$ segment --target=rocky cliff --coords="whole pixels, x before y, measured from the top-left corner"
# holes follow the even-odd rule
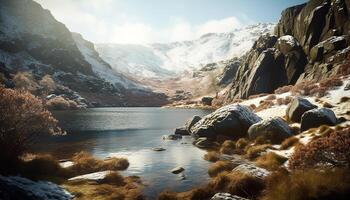
[[[0,0],[0,72],[6,74],[15,74],[20,71],[25,71],[33,74],[37,80],[46,75],[51,75],[57,84],[60,84],[78,93],[89,101],[102,106],[149,106],[163,104],[166,102],[164,96],[152,92],[144,87],[114,71],[97,53],[93,44],[85,40],[78,34],[74,34],[69,31],[66,26],[55,19],[48,10],[43,9],[39,4],[31,0]],[[143,102],[139,101],[144,97],[148,99]]]
[[[242,65],[239,68],[226,97],[228,102],[236,98],[246,98],[252,95],[263,93],[271,93],[277,88],[284,85],[294,84],[301,81],[310,80],[318,81],[322,79],[339,73],[339,69],[343,64],[350,49],[349,45],[350,15],[350,5],[349,1],[343,0],[312,0],[307,3],[288,8],[282,12],[282,16],[275,29],[274,35],[264,35],[257,40],[252,48],[247,54]]]

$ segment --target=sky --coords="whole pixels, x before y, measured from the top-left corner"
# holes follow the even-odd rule
[[[188,40],[192,40],[198,38],[203,34],[215,32],[228,32],[244,26],[261,22],[268,22],[277,23],[283,9],[288,7],[306,2],[306,0],[35,0],[45,8],[50,10],[54,17],[59,21],[63,23],[73,32],[77,32],[83,35],[84,38],[95,43],[147,44],[160,42],[161,43]]]

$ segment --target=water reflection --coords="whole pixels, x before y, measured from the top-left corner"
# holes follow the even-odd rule
[[[123,173],[127,175],[136,175],[141,176],[143,180],[147,185],[145,192],[151,199],[155,197],[157,193],[166,189],[170,189],[174,191],[183,191],[208,180],[207,169],[209,163],[202,159],[205,152],[192,146],[190,137],[185,137],[181,140],[175,141],[162,140],[162,135],[173,134],[174,128],[184,124],[188,119],[194,115],[198,115],[202,116],[211,112],[206,110],[182,109],[142,108],[99,108],[80,111],[60,112],[54,114],[60,120],[60,125],[68,131],[68,135],[54,138],[42,138],[39,144],[35,147],[34,151],[48,151],[56,156],[60,158],[66,158],[71,156],[74,152],[78,152],[83,150],[91,153],[95,156],[103,158],[109,156],[119,156],[128,158],[130,165],[129,169]],[[176,166],[183,166],[185,169],[186,180],[180,181],[178,176],[170,173],[169,171]],[[157,152],[151,150],[155,147],[163,147],[167,151]]]

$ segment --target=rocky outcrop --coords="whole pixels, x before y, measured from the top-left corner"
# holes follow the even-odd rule
[[[311,128],[316,128],[322,125],[328,125],[332,126],[336,125],[338,121],[335,114],[334,113],[331,109],[325,108],[322,108],[318,109],[313,109],[308,111],[303,114],[301,121],[301,131],[305,131]]]
[[[199,121],[202,119],[200,116],[194,116],[186,122],[185,127],[189,132],[193,126]]]
[[[227,63],[226,62],[222,73],[218,78],[218,83],[220,86],[224,86],[227,85],[232,82],[232,81],[236,75],[237,72],[239,67],[240,66],[242,61],[240,59],[236,58],[235,58],[231,60],[230,59]]]
[[[214,141],[209,139],[205,137],[201,137],[197,139],[192,143],[196,146],[200,148],[207,149],[214,147],[216,145]]]
[[[275,36],[263,36],[257,40],[253,47],[244,58],[242,64],[238,69],[226,97],[227,103],[238,98],[245,98],[260,93],[270,93],[279,86],[293,84],[307,80],[313,80],[317,81],[339,73],[339,70],[350,51],[349,43],[350,17],[350,3],[345,0],[310,0],[308,3],[288,8],[282,12],[282,16],[275,28]]]
[[[203,105],[211,106],[212,104],[212,102],[214,98],[212,97],[202,97],[201,102]]]
[[[16,176],[8,177],[0,176],[0,200],[15,200],[13,199],[21,200],[35,200],[39,199],[44,200],[70,200],[75,197],[69,193],[61,187],[55,184],[50,182],[38,181],[34,181],[21,177]]]
[[[255,166],[254,164],[246,163],[247,164],[242,164],[236,167],[231,171],[235,172],[239,172],[256,178],[263,179],[272,173],[270,173],[270,172],[265,169]]]
[[[204,117],[194,125],[191,129],[191,134],[195,137],[199,137],[216,138],[217,135],[225,135],[233,138],[246,137],[248,128],[253,124],[259,122],[261,119],[247,107],[240,105],[229,105],[223,107],[208,115]]]
[[[292,100],[292,101],[288,106],[286,110],[286,115],[288,118],[290,120],[294,122],[300,122],[301,120],[302,115],[307,111],[318,107],[316,106],[311,103],[306,99],[299,97],[297,97]]]
[[[244,198],[234,195],[232,195],[228,193],[218,193],[214,195],[211,199],[212,200],[249,200],[245,198]]]
[[[292,132],[289,126],[282,118],[278,117],[275,118],[267,119],[268,120],[263,120],[257,123],[252,125],[248,130],[249,137],[252,141],[253,140],[258,137],[262,137],[270,141],[275,144],[279,144],[285,139],[291,136],[292,136]]]

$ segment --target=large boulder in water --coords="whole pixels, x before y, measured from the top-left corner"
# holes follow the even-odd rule
[[[206,116],[198,122],[191,128],[191,132],[194,137],[199,137],[216,138],[217,135],[224,135],[229,136],[235,138],[245,137],[247,135],[247,131],[250,126],[260,121],[262,119],[251,111],[248,107],[240,105],[229,105],[221,108],[210,114]]]
[[[273,143],[280,143],[285,139],[291,136],[292,136],[292,132],[289,126],[282,118],[278,117],[274,118],[268,119],[267,120],[263,120],[251,126],[248,130],[249,138],[253,140],[254,139],[258,137],[264,137],[264,138],[269,140]]]
[[[330,126],[336,125],[338,121],[335,114],[334,113],[331,109],[325,108],[321,108],[319,109],[313,109],[308,111],[303,114],[301,121],[301,131],[303,131],[307,130],[311,128],[316,128],[322,125],[332,125]]]
[[[300,122],[301,120],[301,116],[307,111],[318,107],[314,105],[307,100],[303,98],[299,97],[297,97],[292,100],[292,101],[288,106],[286,112],[287,118],[294,122]]]
[[[194,116],[186,122],[185,126],[186,130],[188,130],[190,133],[191,128],[199,121],[202,119],[200,116]]]

